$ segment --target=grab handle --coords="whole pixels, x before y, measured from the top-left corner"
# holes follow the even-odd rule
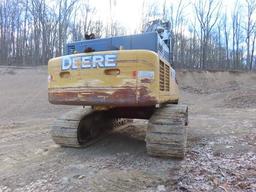
[[[112,69],[105,69],[104,71],[105,75],[114,75],[115,76],[120,74],[120,69],[116,68]]]
[[[59,75],[61,78],[70,78],[70,72],[68,71],[62,71],[64,72],[60,72]]]

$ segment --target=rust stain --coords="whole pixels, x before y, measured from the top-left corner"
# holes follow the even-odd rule
[[[140,86],[138,89],[138,95],[139,93],[138,100],[138,104],[153,105],[157,104],[157,99],[155,97],[151,96],[150,95],[149,88],[145,86]]]
[[[145,78],[140,80],[142,84],[143,83],[151,83],[153,81],[151,79]]]
[[[131,98],[136,98],[136,93],[135,89],[128,86],[126,86],[124,87],[120,89],[119,89],[112,94],[111,97],[113,99],[117,99],[121,98],[125,100],[126,99],[130,97]]]
[[[149,95],[148,88],[143,86],[139,88],[137,92],[138,98],[136,94],[136,89],[128,86],[124,86],[117,89],[108,88],[101,91],[96,89],[81,89],[77,88],[69,89],[62,88],[56,89],[50,89],[48,94],[48,98],[50,102],[54,104],[77,105],[103,105],[124,106],[131,106],[148,105],[152,105],[156,104],[156,99]]]

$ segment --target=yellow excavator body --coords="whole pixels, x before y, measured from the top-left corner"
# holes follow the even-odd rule
[[[48,98],[50,103],[64,105],[76,105],[80,106],[56,119],[51,128],[51,134],[53,139],[56,144],[67,147],[84,147],[89,146],[114,128],[131,122],[130,119],[148,119],[148,126],[145,139],[147,153],[152,156],[184,158],[186,149],[188,117],[188,107],[184,105],[178,105],[179,97],[180,97],[176,79],[175,71],[168,61],[170,60],[170,50],[166,41],[161,39],[157,32],[143,34],[81,41],[67,44],[66,51],[64,56],[54,58],[49,60],[48,67]]]
[[[50,103],[57,104],[71,105],[108,106],[128,107],[137,106],[152,106],[164,103],[177,103],[179,98],[179,93],[175,78],[175,73],[170,64],[153,51],[145,50],[118,50],[114,51],[105,51],[99,52],[83,53],[68,55],[51,59],[48,64],[48,96]]]

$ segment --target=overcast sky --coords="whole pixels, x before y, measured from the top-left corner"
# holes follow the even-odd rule
[[[122,25],[126,26],[129,31],[129,33],[131,33],[139,26],[142,15],[142,10],[143,0],[112,0],[113,5],[115,2],[115,6],[112,10],[113,14],[112,12],[113,17],[119,21]],[[102,18],[101,19],[106,22],[104,23],[108,22],[109,16],[110,15],[109,8],[109,0],[89,0],[89,1],[91,5],[96,7],[98,11],[97,16]],[[184,10],[184,15],[185,15],[187,19],[189,19],[195,16],[193,13],[194,10],[192,5],[194,0],[183,0],[185,5],[186,3],[187,5],[185,12]],[[237,0],[223,0],[222,2],[223,6],[222,11],[226,9],[229,14],[230,14],[234,7],[235,1]],[[158,11],[162,11],[163,5],[165,1],[165,0],[147,0],[146,2],[149,4],[154,2],[158,5],[160,10]],[[171,6],[171,4],[172,4],[177,7],[177,0],[166,0],[166,5],[167,8]],[[242,0],[240,1],[244,1],[246,0]]]
[[[144,0],[111,0],[112,4],[112,13],[110,14],[110,0],[80,0],[80,2],[89,2],[90,6],[96,8],[97,12],[95,16],[94,15],[95,20],[101,19],[105,25],[110,21],[110,16],[111,14],[113,19],[117,21],[126,28],[128,34],[132,34],[140,26],[142,17],[143,4]],[[193,4],[196,0],[183,0],[184,4],[187,4],[186,8],[183,13],[185,17],[185,26],[188,30],[190,24],[195,20],[195,12]],[[177,8],[178,0],[146,0],[147,5],[154,3],[159,7],[159,12],[162,12],[164,3],[166,1],[166,8],[168,9],[172,5]],[[237,0],[222,0],[222,10],[221,8],[222,13],[227,12],[228,19],[231,25],[231,13],[235,6],[235,3]],[[246,12],[244,5],[239,6],[244,17],[242,18],[246,18]],[[49,5],[54,7],[54,1],[52,0],[47,0]],[[240,3],[245,3],[246,0],[238,0]],[[253,16],[256,21],[256,14]],[[82,9],[81,14],[84,13]],[[200,1],[206,1],[202,0]],[[174,10],[175,12],[175,7]]]

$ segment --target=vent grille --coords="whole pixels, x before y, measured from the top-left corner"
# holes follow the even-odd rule
[[[160,61],[160,83],[159,81],[160,85],[160,91],[170,91],[170,69],[169,65],[165,64],[164,62]]]
[[[164,65],[165,65],[161,60],[160,63],[160,91],[164,91],[165,83],[164,84],[165,78],[164,75],[165,77],[164,73],[165,75],[164,69]]]
[[[165,64],[165,91],[169,91],[170,89],[170,67],[169,66]]]

